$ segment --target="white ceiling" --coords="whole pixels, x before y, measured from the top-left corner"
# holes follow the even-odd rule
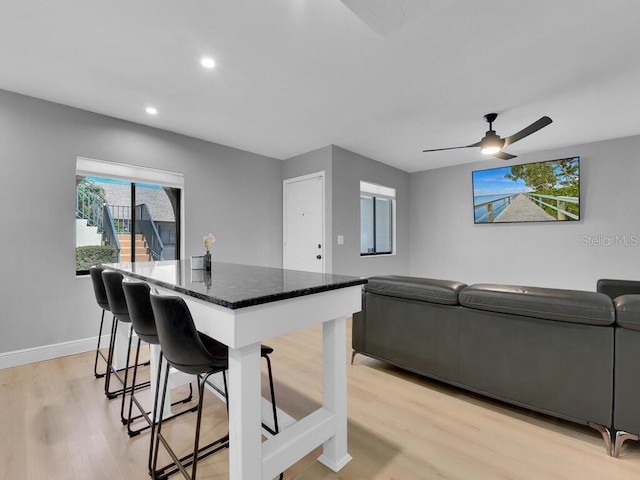
[[[251,0],[0,0],[0,88],[196,137],[284,160],[331,143],[410,172],[483,160],[478,148],[425,154],[422,149],[471,144],[481,139],[487,127],[482,115],[493,111],[501,114],[494,125],[498,135],[509,136],[546,114],[555,122],[506,150],[515,155],[556,147],[640,134],[640,0],[351,0]],[[203,54],[214,57],[217,67],[209,72],[198,64]],[[152,118],[143,109],[153,104],[160,112]],[[368,2],[380,10],[355,13]],[[386,8],[394,18],[374,17]]]

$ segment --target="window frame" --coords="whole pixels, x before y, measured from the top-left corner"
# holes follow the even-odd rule
[[[108,179],[125,181],[130,183],[132,187],[132,202],[135,202],[135,190],[136,184],[150,184],[179,190],[177,210],[175,214],[176,224],[176,257],[179,259],[183,257],[184,233],[184,177],[182,173],[122,163],[102,161],[83,157],[76,157],[76,177],[98,177]],[[89,270],[76,270],[76,277],[88,276]]]
[[[360,181],[360,257],[372,257],[391,256],[396,254],[396,221],[397,217],[396,212],[397,208],[396,189],[393,187],[389,187],[382,185],[364,181]],[[390,222],[390,231],[391,251],[386,251],[362,252],[362,232],[363,214],[361,206],[363,197],[367,197],[372,199],[373,211],[372,215],[373,227],[373,238],[374,250],[376,246],[376,229],[377,225],[376,216],[376,199],[383,199],[391,201]]]

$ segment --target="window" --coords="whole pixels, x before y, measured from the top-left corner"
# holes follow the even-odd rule
[[[90,267],[101,263],[149,261],[178,259],[180,250],[180,204],[183,179],[181,174],[132,166],[79,158],[77,162],[76,179],[76,275],[87,274]]]
[[[396,192],[394,188],[384,186],[366,182],[360,182],[360,217],[361,243],[360,252],[361,256],[382,255],[387,255],[395,253],[395,198]]]

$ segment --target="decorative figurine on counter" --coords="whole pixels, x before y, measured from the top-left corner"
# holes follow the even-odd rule
[[[216,240],[215,236],[210,232],[204,237],[204,246],[206,252],[204,256],[204,271],[211,271],[212,266],[211,263],[211,250]]]

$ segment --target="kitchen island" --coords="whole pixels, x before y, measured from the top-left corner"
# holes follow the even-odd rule
[[[228,393],[229,397],[229,449],[230,479],[235,480],[271,479],[303,457],[319,445],[323,445],[323,453],[318,460],[336,473],[352,459],[347,451],[346,318],[361,310],[361,285],[368,281],[364,278],[286,270],[273,268],[214,262],[211,272],[192,270],[188,260],[166,261],[107,264],[106,267],[120,272],[127,277],[147,282],[162,294],[180,296],[187,302],[198,329],[229,347]],[[261,413],[263,400],[261,394],[260,344],[264,340],[316,324],[323,324],[323,406],[296,422],[286,422],[280,433],[262,441]]]

